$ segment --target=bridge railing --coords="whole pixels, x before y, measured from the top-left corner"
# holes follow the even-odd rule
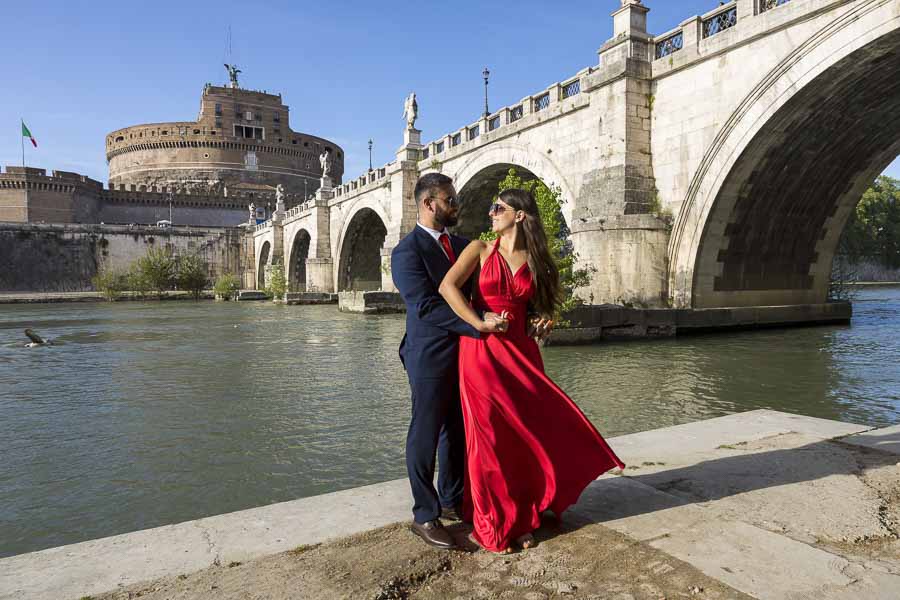
[[[702,15],[693,17],[683,22],[680,26],[669,31],[652,37],[650,61],[654,61],[669,57],[689,47],[696,47],[704,41],[737,26],[739,22],[782,6],[792,0],[761,0],[743,1],[733,0]]]
[[[355,178],[333,189],[335,198],[343,200],[345,198],[368,190],[375,186],[383,184],[387,176],[390,166],[395,163],[391,162],[379,168],[370,170]]]
[[[715,10],[705,14],[701,18],[702,39],[707,39],[735,26],[738,21],[738,12],[736,0],[720,7]]]
[[[791,0],[759,0],[759,7],[758,9],[760,13],[773,9],[787,3]]]
[[[530,115],[544,111],[556,104],[575,97],[581,94],[583,77],[591,73],[597,67],[589,67],[580,71],[574,76],[554,84],[535,94],[526,97],[514,104],[501,108],[486,116],[482,116],[479,120],[468,124],[458,130],[449,133],[426,144],[421,156],[421,160],[439,161],[444,154],[450,150],[477,141],[487,134],[492,134]]]

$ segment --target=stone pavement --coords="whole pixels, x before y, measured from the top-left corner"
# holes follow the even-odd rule
[[[769,599],[897,599],[900,595],[900,427],[871,431],[868,427],[762,410],[610,439],[610,443],[629,466],[622,475],[607,475],[592,484],[564,520],[568,523],[599,525],[697,568],[701,573],[750,596]],[[237,563],[406,520],[409,502],[407,483],[401,480],[52,549],[0,560],[0,599],[73,599],[172,575],[191,573],[213,565]],[[565,543],[568,532],[558,537]]]

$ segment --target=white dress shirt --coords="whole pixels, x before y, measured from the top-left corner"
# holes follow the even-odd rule
[[[420,227],[431,235],[434,239],[443,253],[447,256],[448,260],[451,258],[447,255],[446,251],[442,245],[439,240],[440,236],[446,233],[446,229],[441,231],[435,230],[425,226],[419,222],[417,222],[417,226]]]

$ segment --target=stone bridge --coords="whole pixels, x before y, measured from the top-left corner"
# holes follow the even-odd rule
[[[844,225],[863,192],[900,151],[900,0],[737,0],[685,20],[674,30],[653,36],[646,31],[647,7],[639,0],[624,0],[614,15],[614,36],[599,49],[599,63],[444,136],[422,144],[419,130],[409,129],[395,161],[334,187],[327,181],[313,199],[256,227],[254,241],[257,278],[261,285],[268,265],[282,260],[293,287],[310,291],[393,289],[389,269],[389,251],[415,225],[414,182],[420,174],[436,170],[453,177],[461,199],[460,233],[471,237],[487,229],[486,208],[509,167],[562,189],[565,215],[579,263],[597,268],[589,287],[580,291],[584,300],[692,308],[823,303],[826,299],[832,260]]]

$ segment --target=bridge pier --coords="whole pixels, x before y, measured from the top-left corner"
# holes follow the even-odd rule
[[[623,2],[623,7],[613,13],[614,35],[599,50],[599,68],[582,82],[582,92],[592,93],[592,103],[598,103],[596,116],[605,148],[586,169],[572,215],[571,238],[581,267],[592,269],[591,284],[578,292],[586,302],[597,304],[611,303],[652,307],[664,306],[666,300],[668,225],[661,210],[652,163],[651,130],[653,103],[650,57],[650,37],[647,31],[647,7],[635,2]]]

